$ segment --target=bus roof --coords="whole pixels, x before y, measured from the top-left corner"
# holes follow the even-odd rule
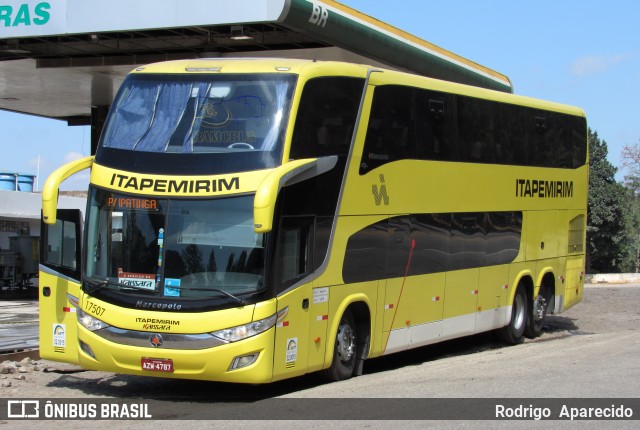
[[[516,95],[474,86],[436,79],[409,73],[374,67],[367,65],[333,61],[319,61],[299,59],[275,58],[212,58],[208,59],[180,60],[154,63],[139,67],[133,70],[133,74],[174,74],[221,73],[237,74],[250,73],[291,73],[312,76],[324,76],[337,75],[341,76],[366,77],[368,70],[374,69],[385,73],[382,79],[385,84],[405,85],[487,99],[505,103],[517,104],[540,109],[556,111],[579,116],[585,116],[584,111],[577,107],[524,96]],[[376,77],[373,82],[378,82]]]

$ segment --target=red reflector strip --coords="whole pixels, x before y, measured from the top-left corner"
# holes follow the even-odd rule
[[[76,312],[76,308],[75,307],[73,308],[68,307],[64,307],[62,308],[63,312],[68,313],[74,313]]]
[[[389,305],[385,305],[385,309],[392,309],[394,308],[394,304],[387,304]]]
[[[321,321],[328,320],[328,315],[318,315],[316,319],[318,320],[316,321]]]
[[[472,295],[476,295],[478,294],[478,290],[472,290],[471,293]]]
[[[436,297],[432,297],[432,301],[439,301],[440,299],[440,297],[438,296],[434,296]]]
[[[505,286],[504,284],[502,288],[506,290],[508,289],[508,285],[505,284]]]

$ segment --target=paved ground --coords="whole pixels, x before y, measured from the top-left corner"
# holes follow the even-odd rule
[[[160,401],[162,405],[153,418],[180,418],[182,421],[158,421],[117,422],[115,428],[173,429],[178,425],[183,428],[260,428],[269,429],[296,428],[391,428],[400,425],[404,428],[497,428],[522,429],[536,423],[517,421],[421,421],[417,420],[389,421],[359,420],[392,405],[399,408],[421,399],[430,400],[441,398],[486,399],[521,399],[534,403],[550,398],[582,402],[589,398],[620,399],[638,404],[636,415],[640,418],[640,364],[637,358],[640,354],[640,284],[587,286],[584,301],[561,315],[549,317],[542,337],[508,348],[487,335],[475,336],[368,361],[363,376],[339,383],[327,384],[312,376],[261,386],[249,386],[131,376],[83,370],[76,367],[43,361],[16,363],[16,373],[1,376],[0,397],[12,399],[27,398],[52,399],[61,398],[92,399],[115,402],[130,401],[151,402]],[[283,418],[300,406],[309,405],[308,414],[320,413],[329,418],[339,418],[340,408],[346,407],[350,420],[278,421],[246,421],[247,416],[259,409]],[[637,428],[637,421],[589,421],[571,422],[555,421],[536,425],[555,428],[630,428]],[[27,305],[14,304],[0,313],[5,320],[15,320],[19,314],[28,319]],[[51,428],[51,421],[0,421],[14,428]],[[87,421],[67,421],[64,428],[86,428]],[[207,412],[216,421],[194,421]],[[354,412],[364,399],[364,407],[357,419],[353,419]],[[366,400],[372,398],[384,401],[366,408]],[[330,409],[324,399],[341,399]],[[280,399],[291,403],[269,403]]]
[[[9,300],[4,300],[0,296],[0,360],[1,354],[10,352],[36,348],[38,347],[38,303],[37,299],[24,299],[16,298]],[[585,286],[588,288],[599,288],[614,287],[619,288],[640,287],[640,283],[625,283],[623,284],[589,284]]]
[[[38,348],[38,304],[37,300],[22,300],[18,299],[8,300],[0,300],[0,354],[20,350]]]

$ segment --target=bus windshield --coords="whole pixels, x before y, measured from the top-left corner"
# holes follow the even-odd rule
[[[184,153],[217,154],[240,153],[241,157],[253,152],[252,157],[257,158],[257,153],[267,153],[277,160],[281,154],[296,77],[292,75],[251,74],[209,75],[151,75],[138,74],[129,76],[123,84],[111,108],[109,117],[101,143],[101,149],[127,150],[148,153]]]
[[[94,292],[101,289],[117,290],[123,294],[148,294],[158,297],[187,298],[222,297],[233,298],[262,290],[265,254],[265,235],[253,232],[253,196],[206,200],[185,200],[127,196],[93,188],[90,197],[87,232],[85,287]]]

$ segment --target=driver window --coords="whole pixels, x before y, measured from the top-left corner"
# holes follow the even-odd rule
[[[279,244],[278,259],[280,282],[277,283],[282,291],[294,284],[312,271],[313,252],[312,240],[313,242],[313,235],[314,217],[284,217],[282,221],[278,240]]]

